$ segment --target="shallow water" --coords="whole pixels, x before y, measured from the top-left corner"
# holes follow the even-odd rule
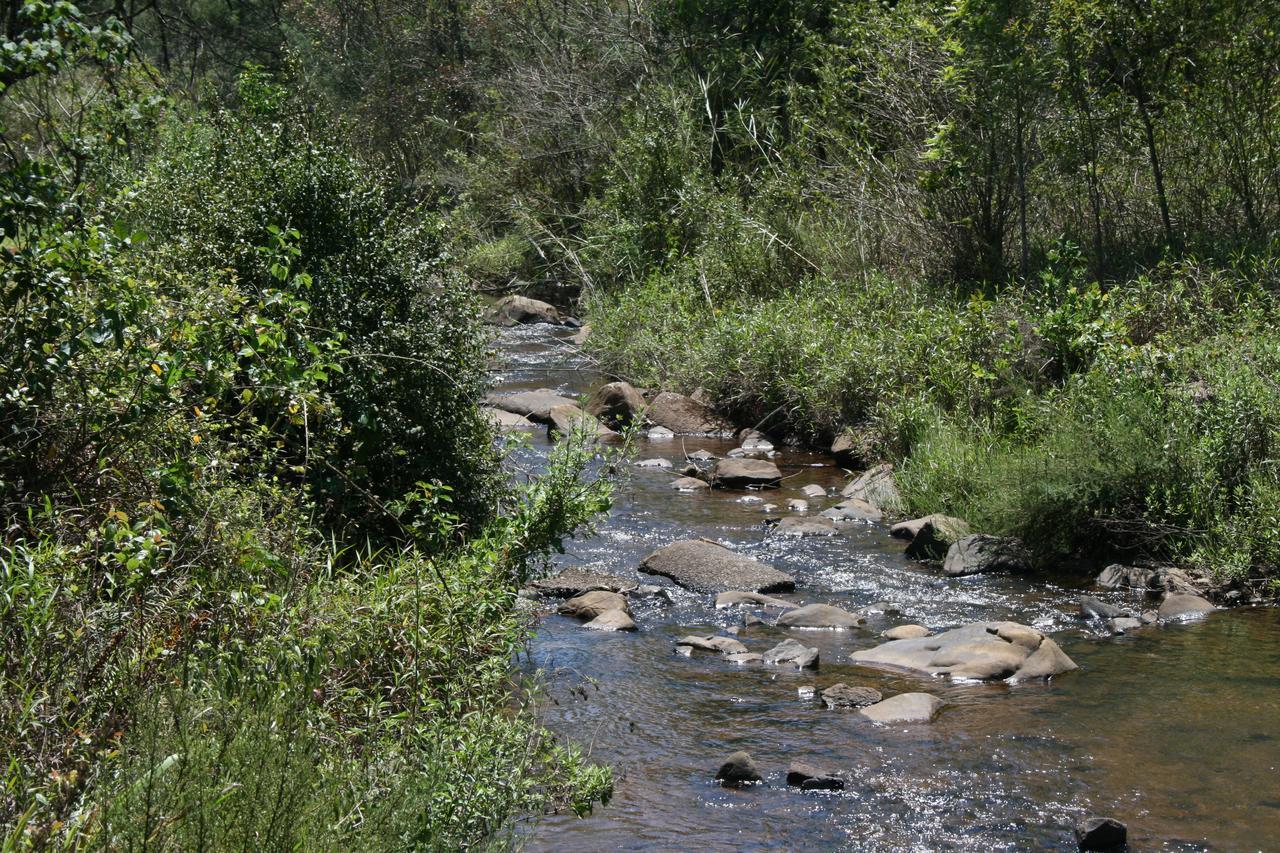
[[[1077,616],[1077,597],[1089,580],[981,576],[955,580],[905,558],[883,525],[858,525],[834,537],[779,540],[767,537],[759,504],[741,501],[747,493],[680,494],[669,489],[670,472],[629,469],[612,511],[595,537],[571,543],[557,566],[579,565],[637,580],[635,568],[647,553],[678,538],[706,537],[766,561],[798,578],[796,598],[853,608],[884,600],[900,604],[902,616],[884,617],[855,632],[791,631],[755,625],[737,636],[753,651],[764,651],[790,633],[821,650],[821,669],[801,674],[734,665],[711,655],[676,656],[672,641],[694,630],[716,631],[740,623],[740,611],[715,611],[711,598],[670,587],[671,604],[635,604],[638,634],[589,632],[545,606],[526,665],[545,674],[542,713],[547,726],[615,768],[616,797],[589,817],[549,816],[520,832],[532,850],[673,849],[1074,849],[1070,827],[1086,813],[1110,814],[1128,823],[1132,849],[1259,850],[1280,848],[1280,611],[1268,608],[1220,612],[1195,623],[1148,629],[1126,637],[1101,637]],[[1013,619],[1049,632],[1081,668],[1046,683],[978,685],[882,673],[848,664],[849,652],[875,645],[880,630],[909,621],[941,630],[967,621]],[[604,381],[564,339],[568,332],[542,326],[503,331],[496,366],[498,392],[544,387],[582,394]],[[883,694],[926,690],[948,702],[931,725],[878,727],[852,713],[829,712],[798,694],[801,687],[823,688],[839,681],[873,686]],[[826,487],[829,499],[810,502],[813,514],[834,502],[847,476],[822,455],[786,452],[777,460],[786,478],[782,488],[763,497],[782,506],[808,482]],[[766,776],[765,784],[741,790],[719,788],[711,779],[724,756],[737,749],[748,749]],[[846,775],[844,792],[802,792],[785,786],[786,767],[798,758]],[[704,447],[721,456],[733,442],[679,438],[664,442],[639,441],[637,459],[663,456],[679,466],[685,453]],[[535,470],[549,447],[541,430],[512,462]]]

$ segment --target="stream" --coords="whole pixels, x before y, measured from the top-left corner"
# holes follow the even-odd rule
[[[1127,823],[1131,850],[1265,850],[1280,842],[1280,609],[1251,607],[1217,612],[1201,620],[1108,637],[1078,616],[1082,591],[1116,604],[1137,604],[1127,593],[1098,592],[1087,575],[943,577],[936,567],[907,560],[884,524],[849,525],[838,536],[791,539],[768,537],[760,502],[743,501],[749,492],[678,493],[669,486],[677,474],[627,465],[611,511],[593,537],[571,541],[555,567],[580,567],[667,587],[670,601],[632,601],[638,633],[594,632],[555,612],[556,601],[539,601],[537,632],[522,665],[542,676],[541,718],[548,728],[615,769],[615,797],[587,818],[551,814],[517,830],[528,850],[1076,849],[1071,827],[1088,814],[1109,815]],[[822,602],[853,610],[881,600],[899,604],[901,615],[873,617],[863,631],[806,631],[751,625],[736,637],[758,653],[790,635],[821,650],[820,669],[800,672],[734,664],[714,655],[679,656],[673,650],[677,637],[742,625],[743,610],[715,610],[713,596],[691,593],[635,570],[648,553],[677,539],[710,538],[796,577],[795,600]],[[877,645],[881,630],[909,622],[940,630],[969,622],[1005,619],[1025,623],[1051,635],[1080,668],[1046,682],[966,684],[868,669],[848,663],[849,652]],[[573,330],[533,324],[500,331],[495,393],[550,387],[570,396],[586,394],[605,381],[567,340]],[[947,702],[934,723],[878,726],[855,712],[828,711],[800,688],[824,688],[838,682],[873,687],[885,694],[931,692]],[[779,449],[783,488],[764,496],[782,507],[808,483],[822,486],[829,497],[810,501],[812,514],[834,503],[849,476],[824,455]],[[686,454],[702,448],[722,457],[736,441],[678,436],[669,441],[638,440],[636,460],[663,457],[680,467]],[[846,780],[843,791],[802,791],[785,785],[788,764],[798,758],[837,772]],[[712,779],[725,756],[742,748],[754,756],[765,783],[738,789],[721,787]],[[535,471],[551,446],[541,426],[513,456],[512,465]]]

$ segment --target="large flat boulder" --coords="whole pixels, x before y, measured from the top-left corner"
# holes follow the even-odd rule
[[[678,434],[721,434],[732,431],[732,427],[720,418],[708,407],[692,398],[672,392],[661,392],[651,402],[647,413],[650,421],[655,424],[666,428]]]
[[[503,395],[491,395],[486,402],[494,408],[524,416],[536,422],[550,423],[550,412],[553,407],[564,405],[577,406],[577,401],[546,388]]]
[[[934,636],[890,641],[874,648],[851,653],[850,659],[853,663],[898,670],[917,672],[933,676],[943,675],[966,680],[987,680],[1006,679],[1015,681],[1049,677],[1078,668],[1051,638],[1032,628],[1014,622],[985,622],[966,625]]]
[[[562,436],[567,436],[580,431],[591,437],[602,438],[617,436],[615,432],[587,413],[575,404],[553,406],[549,412],[549,429],[555,434]]]
[[[714,594],[731,591],[770,592],[790,592],[795,590],[795,579],[767,564],[738,554],[720,545],[702,540],[680,540],[655,551],[646,557],[639,568],[640,572],[666,577],[683,587],[698,592]]]
[[[900,510],[903,502],[895,481],[892,464],[884,463],[871,468],[856,477],[842,490],[842,497],[862,500],[885,513],[891,514]]]
[[[688,635],[676,640],[676,646],[713,652],[717,652],[725,655],[748,654],[748,648],[741,642],[732,638],[714,635]]]
[[[781,482],[781,472],[773,462],[761,459],[745,458],[730,458],[717,461],[711,475],[713,484],[721,488],[735,489],[754,488],[776,488]]]
[[[586,411],[603,422],[614,427],[622,427],[643,416],[646,405],[644,398],[637,389],[627,382],[613,382],[602,386],[595,391],[588,400]]]
[[[1020,573],[1030,571],[1032,557],[1018,539],[980,534],[972,534],[959,539],[948,548],[943,564],[943,571],[950,576],[965,576],[983,573],[1000,572]]]
[[[862,616],[831,605],[816,603],[789,610],[781,615],[776,623],[779,627],[825,629],[848,629],[858,627],[866,623],[866,619]]]
[[[493,407],[481,407],[482,414],[498,429],[502,431],[520,430],[530,431],[535,428],[535,423],[524,416]]]
[[[558,309],[548,303],[519,295],[514,294],[503,297],[493,304],[483,315],[484,321],[490,324],[507,327],[524,324],[538,323],[563,324]]]

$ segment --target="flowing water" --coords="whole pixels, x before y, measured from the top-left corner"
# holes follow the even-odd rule
[[[855,608],[879,601],[896,602],[902,615],[873,619],[865,631],[791,631],[822,654],[817,673],[736,666],[713,655],[677,656],[672,642],[682,635],[741,624],[741,611],[716,611],[711,597],[669,587],[671,603],[634,603],[638,634],[594,632],[543,607],[527,665],[544,673],[543,717],[548,727],[615,769],[616,796],[584,820],[567,814],[545,817],[521,833],[532,850],[741,849],[1075,849],[1070,827],[1088,813],[1115,816],[1128,824],[1132,849],[1280,850],[1280,611],[1264,607],[1220,612],[1200,621],[1105,638],[1078,617],[1078,598],[1089,578],[1001,577],[943,578],[936,568],[906,560],[884,525],[855,526],[834,537],[779,540],[767,537],[759,502],[743,502],[746,492],[675,493],[670,472],[634,468],[619,485],[614,508],[595,536],[572,544],[555,565],[589,568],[648,583],[666,582],[634,573],[645,554],[676,539],[705,537],[770,563],[797,578],[796,598]],[[941,630],[964,622],[1011,619],[1048,631],[1081,668],[1046,683],[976,685],[889,674],[848,664],[849,652],[877,644],[880,630],[909,621]],[[497,392],[545,387],[580,395],[604,381],[564,339],[568,331],[534,325],[501,332]],[[892,693],[925,690],[948,703],[930,725],[878,727],[855,713],[826,711],[799,690],[842,682]],[[809,482],[822,485],[831,497],[811,503],[813,513],[834,502],[847,478],[825,455],[782,451],[783,488],[765,497],[781,506]],[[765,775],[765,784],[737,790],[719,787],[712,778],[723,757],[740,748],[749,751]],[[793,759],[806,759],[846,777],[841,792],[803,792],[785,785],[786,768]],[[679,437],[667,442],[640,440],[637,458],[666,457],[679,467],[685,453],[704,448],[723,456],[733,442]],[[753,652],[769,649],[789,632],[755,625],[737,635]],[[541,430],[512,461],[535,469],[549,448]]]

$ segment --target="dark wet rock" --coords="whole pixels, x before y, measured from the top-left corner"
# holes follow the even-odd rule
[[[720,609],[742,606],[747,606],[755,608],[768,608],[784,610],[796,609],[797,605],[791,602],[770,596],[752,592],[734,591],[727,591],[717,595],[715,601],[715,608]]]
[[[817,668],[819,660],[819,651],[815,648],[807,647],[795,640],[789,638],[763,654],[763,663],[780,666],[790,666],[798,669]]]
[[[566,436],[580,430],[591,436],[602,438],[616,436],[615,432],[584,411],[575,404],[553,406],[549,412],[550,430],[558,435]]]
[[[704,651],[715,652],[726,655],[747,653],[748,649],[744,644],[732,638],[713,635],[688,635],[676,641],[676,646],[685,646]]]
[[[681,540],[654,551],[645,558],[639,570],[644,573],[667,577],[681,586],[693,591],[712,594],[729,591],[772,592],[792,592],[795,588],[794,578],[775,569],[769,565],[735,553],[720,545],[702,540]]]
[[[929,636],[931,632],[926,627],[913,624],[908,624],[895,627],[885,631],[880,635],[888,640],[913,639]]]
[[[724,459],[717,462],[712,473],[712,482],[720,488],[738,489],[751,487],[770,488],[778,486],[781,480],[781,473],[775,464],[766,460],[744,458],[740,459]]]
[[[1127,827],[1122,823],[1112,818],[1093,816],[1082,821],[1075,827],[1075,835],[1079,850],[1084,851],[1116,851],[1122,849],[1127,843]]]
[[[822,512],[822,516],[838,522],[859,521],[877,522],[883,519],[883,513],[871,504],[861,499],[847,499]]]
[[[584,324],[568,339],[571,344],[581,347],[586,344],[592,332],[592,327],[588,324]]]
[[[698,466],[692,463],[689,463],[679,469],[679,473],[686,477],[697,479],[703,479],[705,475]]]
[[[759,769],[749,754],[744,751],[737,751],[727,757],[718,770],[715,779],[728,786],[733,786],[760,782],[762,778]]]
[[[661,392],[652,401],[647,413],[650,421],[657,425],[665,427],[678,434],[720,434],[729,429],[728,425],[706,406],[689,397],[671,392]]]
[[[890,641],[873,648],[852,653],[849,658],[853,663],[962,679],[987,680],[999,679],[1024,680],[1049,677],[1078,668],[1053,640],[1033,628],[1013,622],[984,622],[966,625],[934,636]]]
[[[602,590],[596,590],[583,593],[564,602],[558,609],[559,614],[586,620],[592,620],[611,610],[619,610],[626,613],[630,612],[629,604],[624,596],[618,593]]]
[[[619,609],[605,611],[585,624],[585,628],[604,631],[637,631],[637,626],[629,614]]]
[[[571,598],[590,591],[599,590],[620,593],[634,586],[634,582],[611,575],[584,569],[570,567],[563,570],[555,576],[532,581],[528,585],[529,589],[536,594],[554,598]]]
[[[873,705],[859,709],[860,713],[873,721],[886,724],[899,723],[926,723],[932,720],[944,703],[941,699],[931,694],[923,693],[905,693],[896,695]]]
[[[734,664],[743,665],[755,664],[763,662],[763,656],[758,653],[746,652],[726,655],[726,660]]]
[[[872,705],[882,701],[882,694],[873,688],[861,686],[850,686],[843,683],[838,683],[827,688],[822,691],[822,699],[828,709],[833,710],[848,708],[858,708]]]
[[[1089,619],[1110,620],[1125,615],[1125,611],[1121,608],[1104,602],[1094,596],[1082,595],[1079,600],[1081,615]]]
[[[863,500],[885,513],[893,513],[901,507],[902,500],[894,479],[892,465],[885,463],[876,466],[862,473],[847,485],[842,492],[842,497]]]
[[[898,615],[902,614],[902,606],[896,603],[887,601],[876,601],[861,608],[861,612],[871,614]]]
[[[550,412],[552,408],[563,405],[576,406],[576,400],[565,397],[550,389],[539,389],[504,395],[492,395],[487,398],[488,404],[495,408],[524,416],[536,422],[545,423],[550,422]]]
[[[1188,619],[1203,615],[1217,609],[1211,602],[1197,595],[1182,593],[1170,593],[1165,596],[1158,610],[1158,615],[1161,620],[1168,621]]]
[[[1118,617],[1110,620],[1110,626],[1113,631],[1117,633],[1124,634],[1142,628],[1145,623],[1139,619],[1130,617]]]
[[[843,433],[835,438],[830,448],[830,452],[837,464],[845,468],[853,468],[865,463],[866,443],[856,436],[849,433]]]
[[[1107,589],[1128,589],[1151,590],[1159,589],[1161,585],[1159,573],[1152,569],[1116,564],[1108,565],[1101,573],[1095,582],[1100,586]]]
[[[671,482],[671,488],[681,491],[692,492],[705,491],[710,489],[710,485],[703,480],[694,477],[684,476]]]
[[[668,470],[673,467],[671,461],[664,458],[658,457],[636,461],[635,466],[642,469],[653,469]]]
[[[649,429],[646,434],[648,439],[652,441],[662,441],[674,439],[675,433],[665,427],[655,426]]]
[[[826,491],[821,485],[815,484],[808,484],[799,489],[807,498],[814,499],[820,499],[826,496]]]
[[[779,617],[777,623],[778,627],[801,628],[844,629],[855,628],[865,624],[866,620],[862,615],[844,610],[830,605],[815,603],[787,611]]]
[[[563,324],[558,309],[548,303],[514,294],[501,298],[484,313],[484,319],[488,324],[508,327],[523,324],[539,323]]]
[[[646,405],[644,398],[637,389],[627,382],[613,382],[602,386],[593,393],[586,406],[586,411],[607,424],[616,427],[625,426],[643,415]]]
[[[1016,573],[1030,571],[1031,555],[1019,541],[1012,538],[991,536],[983,534],[973,534],[964,537],[952,544],[948,550],[943,565],[943,571],[949,576],[963,576],[994,572],[1007,572]]]
[[[904,553],[910,558],[920,560],[942,560],[952,545],[970,532],[969,525],[964,520],[941,514],[933,514],[894,525],[890,528],[890,534],[896,538],[909,541]]]
[[[833,774],[802,761],[793,761],[790,765],[786,777],[786,781],[789,786],[798,787],[804,790],[841,790],[845,787],[843,780]]]
[[[534,430],[535,424],[525,416],[492,407],[482,407],[481,411],[497,428],[504,431],[511,430]]]
[[[790,537],[826,536],[836,535],[837,531],[832,521],[825,518],[807,518],[795,516],[782,518],[772,531],[775,535]]]

